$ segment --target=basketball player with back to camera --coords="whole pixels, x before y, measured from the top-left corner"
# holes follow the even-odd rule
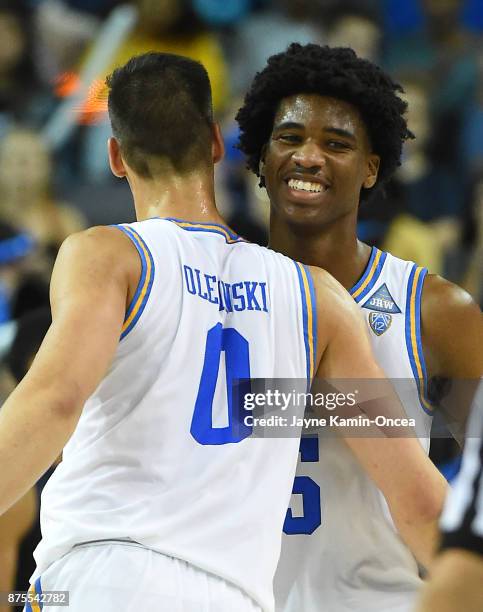
[[[223,156],[222,138],[212,116],[210,84],[203,66],[180,56],[152,53],[134,58],[110,75],[108,104],[114,137],[108,143],[110,167],[115,175],[127,179],[132,190],[138,222],[111,227],[96,227],[67,238],[60,251],[51,282],[52,324],[30,370],[0,410],[0,514],[6,511],[48,469],[63,447],[63,459],[43,491],[41,503],[42,540],[35,552],[36,566],[25,610],[54,610],[52,591],[69,592],[71,612],[145,609],[222,612],[273,611],[273,578],[280,550],[282,527],[295,472],[299,442],[298,437],[256,438],[231,393],[234,378],[312,379],[315,371],[326,378],[381,377],[355,304],[326,272],[301,265],[280,254],[246,242],[227,227],[215,207],[213,164]],[[405,438],[393,454],[383,458],[394,465],[403,450],[429,487],[432,477],[417,444]],[[369,471],[379,471],[366,460]]]
[[[240,129],[240,149],[246,154],[249,168],[258,176],[270,199],[270,247],[307,264],[325,268],[347,289],[363,313],[378,363],[389,378],[406,379],[403,403],[408,417],[415,419],[417,434],[426,453],[428,449],[433,408],[426,395],[428,380],[434,377],[478,379],[482,372],[482,324],[479,308],[463,290],[413,263],[387,254],[356,239],[358,207],[372,192],[387,181],[400,163],[403,142],[411,136],[404,117],[406,104],[397,94],[402,89],[375,65],[357,57],[351,49],[292,44],[287,51],[271,57],[263,70],[257,74],[237,116]],[[302,438],[292,505],[301,500],[300,508],[290,507],[285,521],[281,558],[275,580],[276,605],[279,612],[318,612],[324,608],[334,612],[410,611],[421,582],[414,554],[422,565],[428,565],[432,550],[406,546],[389,517],[396,518],[388,496],[373,484],[339,439]],[[398,471],[389,475],[405,504],[407,522],[420,526],[422,534],[429,534],[443,505],[444,488],[427,489],[401,457]]]

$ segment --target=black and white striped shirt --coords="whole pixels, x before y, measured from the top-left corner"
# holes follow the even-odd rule
[[[461,469],[454,486],[447,498],[441,520],[442,540],[442,549],[453,548],[462,548],[483,555],[483,383],[480,383],[473,405],[468,427],[462,465]]]

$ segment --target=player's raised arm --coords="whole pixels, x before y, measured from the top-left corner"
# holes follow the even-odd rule
[[[106,372],[118,344],[130,289],[130,280],[140,273],[139,257],[127,238],[116,228],[94,228],[67,238],[60,251],[54,269],[51,284],[52,325],[28,373],[0,410],[0,514],[4,512],[32,486],[58,456],[74,430],[86,399],[91,395]]]
[[[444,479],[426,455],[416,436],[388,437],[375,426],[373,438],[370,433],[363,437],[349,437],[340,429],[347,444],[363,467],[385,496],[393,519],[402,537],[420,563],[428,565],[435,549],[437,534],[437,520],[441,511],[447,486]],[[316,377],[327,380],[348,379],[377,379],[377,395],[383,390],[384,402],[368,402],[367,406],[381,406],[387,415],[397,412],[400,406],[399,400],[389,381],[384,383],[385,374],[375,361],[368,337],[366,327],[360,311],[347,292],[329,274],[317,269],[312,269],[317,288],[317,303],[319,318],[319,336],[328,339],[323,351]]]

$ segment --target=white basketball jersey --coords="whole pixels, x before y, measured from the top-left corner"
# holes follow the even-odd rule
[[[75,432],[64,449],[63,460],[43,490],[41,512],[42,540],[35,553],[37,563],[36,578],[55,560],[81,542],[127,538],[155,550],[186,561],[240,587],[267,612],[273,610],[273,577],[280,551],[282,527],[295,473],[299,443],[298,438],[257,439],[245,421],[245,410],[234,392],[237,379],[266,378],[310,379],[313,374],[316,337],[314,290],[308,269],[279,254],[244,241],[223,226],[186,222],[174,219],[153,219],[119,227],[134,242],[143,263],[138,289],[128,309],[119,346],[108,373],[85,406]]]
[[[384,498],[359,465],[347,447],[337,438],[302,438],[298,467],[290,506],[285,523],[281,557],[275,579],[276,609],[281,612],[408,612],[412,609],[413,598],[421,583],[415,559],[396,533]],[[365,273],[350,292],[364,313],[376,358],[389,378],[409,379],[403,386],[405,393],[401,400],[409,417],[416,419],[416,429],[423,445],[428,451],[431,422],[431,407],[425,396],[425,369],[420,336],[420,308],[422,288],[426,270],[373,248]],[[404,460],[402,456],[400,469],[404,469]]]

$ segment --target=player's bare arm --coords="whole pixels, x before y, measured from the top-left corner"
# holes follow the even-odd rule
[[[27,493],[14,504],[5,514],[0,517],[0,592],[6,592],[13,591],[15,587],[16,574],[20,543],[25,536],[32,527],[35,521],[38,511],[37,497],[34,489],[30,489]],[[0,603],[0,612],[11,612],[11,606]]]
[[[75,429],[85,401],[93,393],[109,366],[119,341],[127,304],[135,288],[140,271],[139,257],[128,239],[116,228],[98,227],[69,237],[62,246],[54,268],[51,283],[52,324],[29,372],[8,399],[0,412],[0,515],[4,512],[31,487],[55,460]]]
[[[479,307],[468,293],[456,285],[436,275],[428,275],[423,289],[422,308],[422,330],[426,361],[430,375],[460,378],[477,378],[483,374],[483,355],[481,349],[483,338],[483,318]]]
[[[435,562],[431,578],[424,587],[422,599],[416,612],[455,612],[459,611],[472,612],[481,612],[481,586],[483,582],[483,557],[473,552],[461,549],[451,549],[443,552]]]
[[[442,508],[447,487],[446,482],[426,455],[417,437],[346,437],[345,441],[363,467],[384,495],[389,506],[392,517],[402,537],[420,563],[428,567],[436,546],[438,529],[437,522]],[[319,337],[327,337],[317,374],[317,378],[334,379],[382,379],[386,377],[374,359],[365,323],[357,306],[338,282],[326,273],[313,269],[316,284],[320,283],[317,293],[318,307],[320,328]],[[400,402],[388,381],[386,391],[389,402],[397,408]],[[352,350],[349,357],[346,348],[350,346]],[[400,457],[406,458],[402,467]]]
[[[470,405],[479,379],[483,374],[483,318],[479,307],[467,292],[450,282],[436,275],[429,275],[425,281],[422,300],[422,337],[429,378],[435,380],[454,379],[455,383],[445,396],[441,398],[441,409],[448,422],[455,422],[454,435],[461,443]]]

